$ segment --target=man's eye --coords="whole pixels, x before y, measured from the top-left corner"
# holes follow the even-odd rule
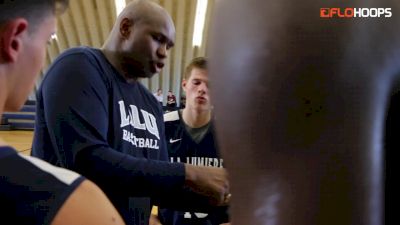
[[[155,40],[159,42],[162,42],[163,38],[161,35],[155,35],[153,36],[154,40]]]

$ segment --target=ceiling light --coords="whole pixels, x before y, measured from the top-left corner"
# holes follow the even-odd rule
[[[206,12],[207,8],[208,0],[197,0],[196,13],[194,28],[193,39],[193,46],[201,46],[202,42],[204,27]]]
[[[124,8],[126,5],[126,4],[125,0],[115,0],[116,15],[118,18],[118,16]]]

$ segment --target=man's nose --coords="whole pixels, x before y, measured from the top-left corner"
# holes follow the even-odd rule
[[[167,45],[165,44],[161,44],[163,45],[160,45],[157,51],[158,56],[161,58],[167,58],[168,54]]]
[[[198,89],[200,93],[201,92],[207,93],[208,89],[208,85],[204,82],[200,82],[202,83],[200,84]]]

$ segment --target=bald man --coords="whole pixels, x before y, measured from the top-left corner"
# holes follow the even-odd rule
[[[212,96],[215,106],[217,132],[226,166],[230,175],[232,195],[231,206],[232,223],[236,225],[261,224],[286,225],[343,225],[358,224],[379,225],[384,224],[384,157],[399,149],[399,124],[400,32],[400,3],[394,0],[348,1],[325,0],[321,1],[307,0],[298,4],[293,0],[274,1],[270,0],[222,0],[217,2],[215,23],[210,46],[210,74],[213,89]],[[386,176],[393,173],[393,167],[387,167]],[[387,156],[386,167],[393,161]],[[388,221],[398,221],[398,216],[392,217]]]
[[[148,78],[161,71],[168,56],[168,51],[174,46],[175,30],[172,19],[164,9],[151,1],[139,0],[131,3],[122,11],[102,49],[97,49],[86,47],[73,48],[60,55],[49,69],[37,95],[37,116],[32,154],[54,164],[80,172],[100,186],[106,193],[128,224],[148,224],[151,206],[155,204],[169,208],[186,208],[208,210],[209,206],[224,204],[224,197],[229,191],[225,171],[220,168],[199,167],[187,164],[163,162],[168,161],[163,119],[162,108],[156,99],[137,79]]]

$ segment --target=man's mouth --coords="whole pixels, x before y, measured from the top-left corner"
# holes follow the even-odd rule
[[[162,71],[160,70],[164,67],[164,63],[158,62],[157,63],[156,61],[155,66],[159,72],[160,71]]]
[[[197,97],[196,98],[196,99],[202,102],[208,101],[207,100],[207,99],[203,97],[199,96]]]
[[[152,72],[155,73],[160,73],[163,67],[164,67],[164,63],[160,62],[152,61],[150,65],[151,67]]]

